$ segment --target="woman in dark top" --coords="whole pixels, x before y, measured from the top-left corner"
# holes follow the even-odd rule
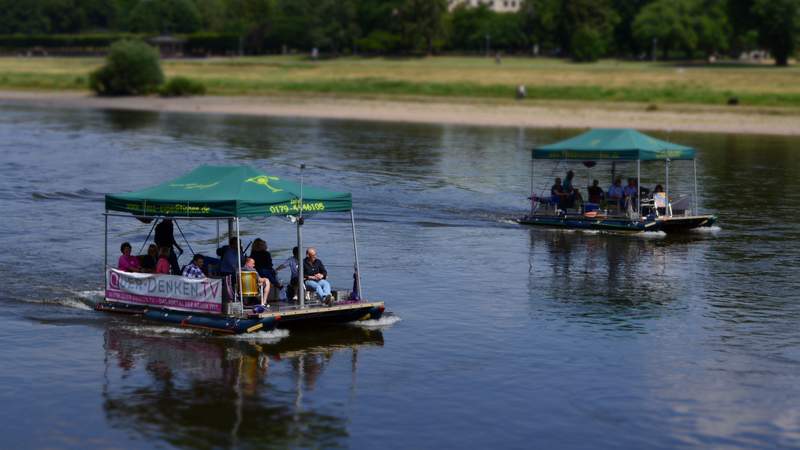
[[[154,273],[155,271],[158,259],[158,247],[154,244],[150,244],[147,254],[140,256],[141,265],[140,265],[143,272]]]
[[[280,288],[273,265],[271,254],[268,250],[267,243],[262,239],[256,238],[253,243],[250,257],[254,259],[256,269],[260,276],[269,279],[272,284]]]

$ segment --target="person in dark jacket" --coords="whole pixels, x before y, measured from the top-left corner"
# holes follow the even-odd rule
[[[277,286],[280,290],[281,286],[277,279],[271,255],[271,254],[268,250],[267,242],[262,239],[258,238],[253,241],[250,257],[254,259],[255,263],[255,267],[260,276],[268,279],[272,285]]]
[[[331,286],[327,279],[327,271],[322,261],[317,258],[317,253],[315,248],[309,247],[306,253],[307,257],[303,261],[303,266],[305,285],[309,288],[315,290],[320,299],[326,302],[330,302],[332,298],[331,295]]]
[[[178,255],[174,252],[173,247],[177,249],[182,255],[183,251],[179,244],[175,240],[173,223],[171,219],[164,219],[155,227],[155,232],[154,241],[159,248],[164,247],[169,248],[170,253],[168,258],[172,274],[180,274],[181,272],[178,260]]]

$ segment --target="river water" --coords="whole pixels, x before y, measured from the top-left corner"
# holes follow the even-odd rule
[[[278,118],[49,109],[9,105],[0,107],[0,274],[0,421],[4,448],[253,448],[276,447],[429,448],[741,448],[800,447],[800,228],[792,218],[800,207],[800,138],[654,132],[659,137],[698,147],[699,207],[719,215],[720,227],[683,236],[602,234],[526,228],[508,220],[526,211],[532,146],[571,136],[576,130],[494,128]],[[246,337],[220,337],[94,312],[90,306],[101,296],[103,255],[103,194],[137,189],[170,179],[201,164],[249,164],[281,177],[297,178],[299,162],[306,162],[308,183],[354,193],[365,295],[387,302],[388,315],[379,322],[318,330],[263,333]],[[350,285],[353,254],[348,216],[313,216],[304,228],[306,244],[316,246],[336,286]],[[283,219],[243,222],[244,242],[258,236],[267,239],[276,261],[287,257],[294,229]],[[138,249],[150,228],[130,219],[110,219],[109,258],[115,262],[122,240]],[[181,227],[195,252],[213,252],[217,225],[183,221]],[[671,191],[691,194],[691,163],[672,164]],[[608,166],[577,167],[579,185],[591,175],[607,185]],[[537,190],[566,168],[536,165]],[[662,164],[644,165],[645,186],[663,182]],[[616,173],[633,176],[633,167],[619,165]]]

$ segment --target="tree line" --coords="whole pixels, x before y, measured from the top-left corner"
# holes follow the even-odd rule
[[[770,52],[778,65],[785,65],[796,50],[800,34],[800,0],[522,0],[519,12],[498,14],[486,6],[472,7],[462,4],[451,9],[447,0],[4,0],[0,0],[0,35],[39,35],[91,33],[202,34],[210,47],[236,47],[244,53],[255,54],[288,51],[309,51],[313,48],[328,54],[418,54],[446,52],[492,54],[496,52],[536,54],[569,57],[577,61],[592,61],[601,57],[644,58],[692,58],[729,55],[734,57],[744,51],[763,49]]]

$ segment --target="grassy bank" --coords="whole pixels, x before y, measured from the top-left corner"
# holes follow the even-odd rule
[[[489,58],[444,57],[413,59],[352,58],[315,62],[299,57],[274,56],[270,57],[254,57],[163,61],[167,76],[182,75],[204,83],[211,95],[265,95],[277,93],[320,93],[356,97],[410,97],[496,99],[513,99],[516,85],[525,84],[530,99],[664,104],[725,105],[732,98],[736,98],[740,105],[800,109],[800,68],[777,68],[770,66],[714,65],[680,66],[673,64],[603,61],[593,64],[576,64],[553,59],[503,58],[501,65]],[[103,62],[97,58],[0,58],[0,89],[85,90],[88,73]]]

